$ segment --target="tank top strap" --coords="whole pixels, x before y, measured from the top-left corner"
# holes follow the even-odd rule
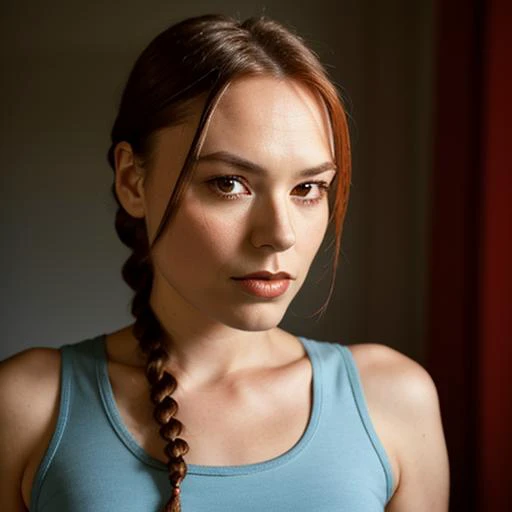
[[[55,428],[49,444],[36,472],[31,492],[31,510],[38,510],[38,502],[44,480],[65,435],[73,405],[79,397],[83,398],[92,393],[98,396],[95,373],[96,361],[101,355],[103,335],[71,344],[62,345],[59,349],[61,355],[60,378],[60,392],[58,414]]]
[[[386,496],[386,503],[391,498],[393,486],[393,476],[389,458],[378,436],[371,419],[367,405],[359,372],[351,352],[348,346],[339,342],[312,340],[308,340],[308,344],[313,347],[321,370],[322,386],[324,390],[323,403],[324,416],[322,426],[321,438],[328,439],[332,425],[343,425],[344,439],[353,436],[352,443],[361,443],[362,462],[367,457],[371,459],[370,452],[363,449],[366,444],[376,457],[377,462],[385,478]],[[333,447],[341,438],[341,433],[337,432],[332,441]],[[361,434],[367,439],[364,443]]]
[[[394,479],[389,458],[379,437],[372,422],[364,393],[361,377],[353,355],[348,345],[336,343],[331,344],[341,353],[340,371],[340,375],[343,382],[343,387],[350,395],[352,403],[355,409],[369,441],[378,459],[385,476],[386,488],[386,503],[391,499]]]
[[[393,483],[393,476],[389,459],[379,438],[370,417],[369,412],[364,394],[361,378],[351,351],[346,345],[339,345],[339,349],[341,350],[345,367],[347,371],[347,376],[350,383],[350,387],[362,422],[370,440],[379,458],[385,472],[387,487],[387,501],[391,498]]]

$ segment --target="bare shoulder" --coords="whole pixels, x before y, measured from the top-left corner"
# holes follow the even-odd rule
[[[358,368],[366,400],[373,419],[375,419],[395,453],[399,468],[399,481],[394,494],[386,510],[390,512],[399,512],[413,510],[420,512],[446,512],[448,508],[449,467],[436,386],[430,375],[419,363],[388,346],[373,343],[353,345],[349,347]]]
[[[42,391],[58,390],[60,382],[60,372],[61,358],[59,349],[45,348],[31,348],[14,355],[0,362],[0,397],[1,403],[0,412],[7,407],[15,406],[16,411],[10,411],[16,416],[25,414],[28,410],[32,413],[39,402],[44,399]],[[26,403],[23,399],[30,397],[30,401]],[[38,392],[34,393],[36,387]]]
[[[436,387],[429,373],[418,363],[409,357],[390,347],[382,344],[369,343],[353,345],[349,347],[357,366],[367,398],[377,399],[378,403],[382,399],[382,403],[386,408],[393,407],[396,413],[402,412],[408,417],[412,414],[419,414],[423,411],[428,412],[438,407],[438,400]],[[389,400],[392,395],[395,400]]]
[[[52,429],[57,411],[60,388],[60,353],[57,349],[43,348],[31,348],[0,362],[0,473],[5,476],[0,483],[0,510],[24,510],[21,488],[25,469],[31,456],[38,448],[42,440]]]

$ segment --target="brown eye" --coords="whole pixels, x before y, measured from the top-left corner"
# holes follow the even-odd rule
[[[305,197],[312,200],[321,199],[326,193],[329,188],[329,184],[327,182],[319,181],[310,182],[301,184],[294,188],[300,191],[298,195],[301,197]],[[314,191],[316,187],[316,193],[309,193]]]
[[[240,178],[233,176],[218,176],[208,181],[208,184],[216,194],[217,194],[228,199],[231,198],[235,198],[241,195],[245,195],[247,189],[242,182]]]
[[[308,195],[308,194],[312,189],[312,185],[314,184],[308,183],[305,184],[299,185],[299,186],[295,188],[301,191],[301,194],[298,194],[303,197]]]
[[[218,178],[216,182],[219,190],[225,193],[231,193],[234,185],[235,184],[235,180],[231,178]]]

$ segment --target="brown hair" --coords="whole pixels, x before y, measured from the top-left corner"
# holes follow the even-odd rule
[[[153,272],[150,255],[163,230],[176,211],[189,179],[200,141],[217,99],[230,82],[242,76],[263,75],[294,79],[310,88],[324,101],[331,122],[338,175],[330,221],[334,220],[335,235],[334,268],[328,300],[333,290],[343,223],[347,206],[351,173],[349,136],[346,116],[337,91],[315,54],[300,37],[273,20],[263,17],[254,17],[242,22],[228,16],[211,14],[187,19],[169,27],[153,39],[137,59],[127,81],[112,130],[108,160],[115,173],[114,149],[119,142],[126,141],[146,168],[150,168],[156,131],[180,122],[186,114],[186,102],[205,94],[207,98],[195,136],[150,248],[144,220],[130,216],[123,208],[117,196],[114,181],[112,192],[118,204],[115,225],[119,237],[133,252],[122,267],[123,278],[135,292],[131,308],[135,320],[133,332],[147,358],[146,374],[150,385],[150,397],[155,406],[154,417],[160,425],[160,434],[167,443],[165,450],[172,493],[163,510],[167,512],[181,512],[179,487],[187,472],[187,466],[183,457],[189,450],[187,442],[179,437],[183,425],[175,417],[178,406],[172,395],[177,385],[176,379],[165,368],[169,354],[163,339],[163,330],[149,303],[153,279]]]

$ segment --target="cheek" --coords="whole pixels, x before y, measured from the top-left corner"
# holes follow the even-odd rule
[[[302,248],[307,252],[311,252],[316,253],[320,246],[327,230],[329,211],[328,205],[322,205],[313,213],[307,213],[298,222],[296,227],[297,237],[297,241],[301,240]]]
[[[315,258],[322,244],[328,227],[328,211],[326,208],[325,215],[323,213],[317,217],[314,222],[311,222],[304,225],[299,237],[297,235],[297,244],[296,242],[297,251],[301,256],[303,267],[305,274],[308,273]],[[306,275],[302,276],[305,280]]]
[[[165,258],[167,265],[185,272],[192,269],[195,273],[202,268],[220,268],[226,261],[232,259],[234,252],[240,244],[239,235],[235,227],[237,223],[230,216],[217,217],[210,211],[194,201],[189,201],[181,206],[162,238],[160,248],[159,259]]]

